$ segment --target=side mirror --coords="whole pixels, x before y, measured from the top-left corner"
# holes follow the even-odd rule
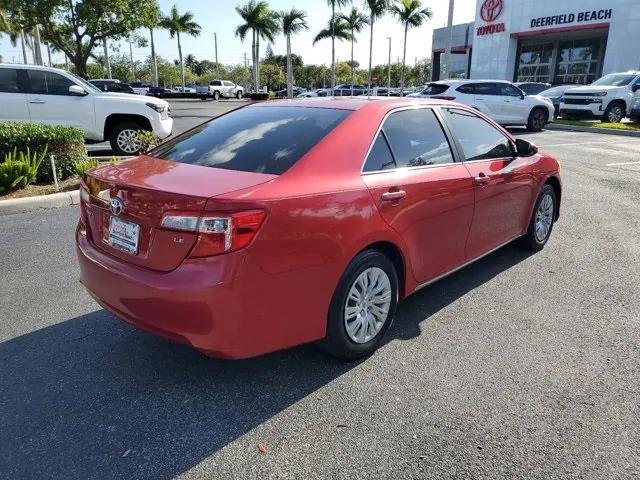
[[[534,155],[538,153],[538,147],[532,143],[519,137],[516,141],[516,147],[517,155],[521,157],[529,157]]]
[[[525,94],[521,94],[520,96],[521,100],[525,100],[526,97]]]
[[[88,93],[81,87],[77,85],[73,85],[69,87],[69,94],[72,96],[86,96]]]
[[[636,83],[634,86],[633,84],[632,91],[635,92],[637,91],[640,90],[640,83]]]

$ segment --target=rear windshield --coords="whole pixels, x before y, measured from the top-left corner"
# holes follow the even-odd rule
[[[149,154],[156,157],[183,163],[240,171],[280,175],[285,172],[316,144],[352,112],[348,110],[300,107],[271,106],[267,107],[246,107],[219,117],[188,132],[182,136],[159,147]]]
[[[439,95],[447,91],[449,87],[448,85],[442,84],[430,84],[423,90],[422,90],[421,94],[426,95]]]

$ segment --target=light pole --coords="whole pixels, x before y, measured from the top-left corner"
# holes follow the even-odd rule
[[[387,37],[388,42],[389,46],[388,51],[388,85],[387,94],[388,98],[390,96],[391,80],[391,37]]]
[[[216,67],[217,69],[218,59],[218,54],[217,37],[217,33],[214,33],[214,37],[215,53],[215,59]]]
[[[446,77],[448,80],[450,77],[450,70],[451,52],[453,40],[453,22],[454,4],[454,0],[449,0],[448,25],[448,38],[447,45],[445,53]]]

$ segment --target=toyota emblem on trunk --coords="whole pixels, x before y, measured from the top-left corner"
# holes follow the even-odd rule
[[[482,18],[485,22],[491,22],[497,19],[500,15],[503,9],[503,0],[485,0],[482,5],[480,14]]]
[[[118,198],[116,197],[111,199],[110,204],[110,209],[112,214],[116,216],[120,215],[124,209],[124,205],[122,201]]]

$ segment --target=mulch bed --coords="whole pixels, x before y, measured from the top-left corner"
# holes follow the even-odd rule
[[[80,180],[79,177],[73,177],[66,180],[59,182],[59,188],[57,191],[54,185],[28,185],[26,188],[8,193],[9,194],[0,195],[0,200],[12,199],[44,195],[75,190],[79,189],[79,184]]]

